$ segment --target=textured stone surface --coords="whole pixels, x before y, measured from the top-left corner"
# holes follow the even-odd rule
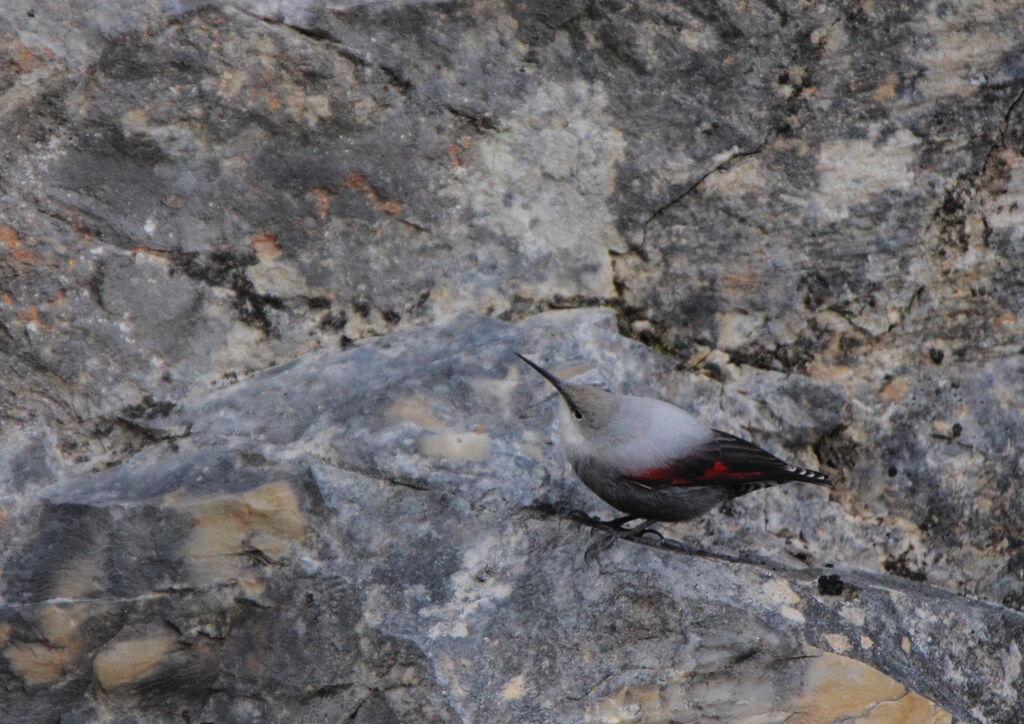
[[[537,353],[625,389],[662,395],[841,481],[831,497],[798,488],[749,497],[671,534],[723,553],[795,568],[828,564],[909,579],[913,595],[966,594],[1003,622],[1024,604],[1021,418],[1024,191],[1024,11],[1015,3],[893,3],[425,2],[135,2],[129,7],[8,0],[0,10],[0,493],[5,596],[14,629],[2,631],[7,691],[29,690],[47,712],[76,701],[83,718],[114,716],[113,704],[156,706],[167,691],[216,720],[284,707],[294,717],[355,710],[366,722],[423,709],[440,719],[484,717],[483,685],[460,669],[483,649],[447,658],[372,612],[396,595],[427,595],[393,587],[367,593],[358,575],[260,563],[261,555],[338,560],[349,554],[334,531],[409,487],[460,497],[418,514],[454,552],[403,568],[407,574],[448,581],[470,544],[441,523],[548,501],[589,507],[593,501],[565,481],[538,396],[526,419],[505,419],[526,392],[506,359],[479,357],[463,336],[485,322],[458,317],[467,310],[512,322],[544,309],[602,305],[616,311],[618,329],[661,355],[610,341],[587,348],[566,320]],[[578,669],[566,678],[487,666],[479,675],[523,707],[556,701],[570,718],[718,717],[727,720],[796,708],[814,689],[810,665],[780,663],[771,708],[714,709],[731,671],[697,642],[677,675],[654,663],[654,637],[634,647],[616,672]],[[799,633],[757,620],[781,638],[750,661],[786,661],[807,646],[868,662],[962,718],[999,721],[1021,674],[1010,634],[986,665],[960,658],[898,662],[899,652],[862,656],[859,632],[812,627]],[[240,650],[285,646],[261,633],[260,605],[233,603],[246,586],[264,587],[276,611],[306,591],[318,601],[308,613],[274,621],[325,660],[332,642],[308,634],[311,620],[355,622],[360,641],[326,670],[299,681],[292,662],[280,680]],[[575,554],[583,545],[567,525],[554,534],[542,516],[511,528],[547,534],[476,556],[502,572],[523,564],[541,581],[578,565],[553,557],[550,571],[533,546]],[[321,353],[443,321],[454,338],[397,342],[411,357],[364,371],[361,346],[344,358]],[[604,565],[641,574],[668,553],[617,546]],[[323,470],[364,475],[379,497],[327,503],[343,483]],[[258,576],[235,554],[212,553],[205,574],[187,551],[246,548],[254,537]],[[433,379],[430,365],[456,348],[466,357],[455,379]],[[247,377],[294,361],[312,392],[281,389],[290,371]],[[528,642],[537,660],[560,661],[577,624],[561,643]],[[536,629],[541,614],[500,601],[496,610]],[[406,391],[377,416],[375,390],[390,384]],[[196,520],[232,520],[225,540]],[[898,626],[929,628],[900,608]],[[699,600],[724,602],[727,591],[706,589]],[[622,619],[629,605],[600,603]],[[355,588],[329,595],[332,580]],[[144,538],[157,525],[166,544]],[[531,419],[537,439],[519,437]]]
[[[6,718],[21,720],[66,714],[92,720],[120,710],[153,722],[184,712],[194,721],[595,720],[833,721],[858,716],[981,721],[1020,716],[1019,676],[1024,614],[894,576],[848,568],[843,541],[857,532],[836,498],[794,486],[749,497],[773,508],[786,536],[816,541],[822,565],[795,562],[764,518],[750,522],[769,543],[750,553],[725,535],[700,542],[710,553],[684,543],[617,544],[592,566],[584,560],[589,534],[566,515],[566,505],[607,512],[567,471],[552,437],[553,405],[549,391],[511,355],[526,348],[568,375],[634,390],[638,380],[661,381],[691,407],[714,418],[736,392],[673,372],[667,359],[618,334],[611,310],[548,312],[516,325],[474,316],[366,343],[356,349],[319,352],[184,403],[154,426],[188,427],[189,436],[153,443],[118,466],[61,481],[23,497],[4,522],[2,630]],[[815,383],[775,388],[780,400],[804,398]],[[807,413],[788,422],[809,432],[829,420]],[[696,543],[701,523],[667,530]],[[760,371],[766,389],[779,373]],[[719,513],[710,517],[724,528],[731,519]]]

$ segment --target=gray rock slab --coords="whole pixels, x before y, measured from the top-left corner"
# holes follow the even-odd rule
[[[744,540],[702,536],[700,524],[665,528],[677,541],[618,542],[591,565],[583,557],[594,538],[566,512],[572,508],[611,513],[568,473],[552,432],[554,404],[546,385],[511,354],[525,349],[568,377],[645,392],[693,387],[692,397],[666,396],[697,412],[718,407],[714,391],[673,371],[671,361],[618,334],[613,312],[599,309],[547,313],[513,324],[476,316],[381,338],[352,349],[316,353],[194,399],[159,420],[169,426],[188,424],[189,436],[151,444],[118,466],[37,489],[8,514],[4,530],[2,627],[6,718],[31,719],[56,715],[160,721],[184,711],[195,720],[518,721],[666,718],[732,720],[773,710],[786,717],[830,710],[829,675],[866,695],[865,703],[966,721],[1011,721],[1020,715],[1019,649],[1024,643],[1024,617],[1017,611],[857,565],[858,555],[844,556],[844,496],[789,486],[750,495],[776,499],[775,525],[822,544],[829,568],[790,557],[767,518],[755,522],[765,546],[747,551]],[[815,392],[767,372],[779,397],[831,399],[827,388]],[[791,421],[797,431],[835,424],[834,416],[811,409]],[[724,696],[741,685],[748,697]]]
[[[840,474],[871,546],[860,560],[1019,609],[1024,596],[1019,478],[1022,213],[1022,9],[1012,2],[913,7],[724,3],[714,12],[642,2],[629,5],[268,2],[53,6],[17,1],[0,8],[0,135],[4,156],[0,219],[0,434],[13,452],[28,438],[52,440],[49,465],[72,474],[122,461],[154,441],[153,421],[184,399],[307,354],[474,311],[512,321],[543,309],[605,303],[617,310],[623,331],[724,387],[722,418],[773,444],[804,446],[797,453]],[[827,398],[798,397],[795,407],[761,384],[802,385]],[[793,430],[799,411],[809,407],[838,423]],[[880,541],[870,530],[879,519],[889,535]]]

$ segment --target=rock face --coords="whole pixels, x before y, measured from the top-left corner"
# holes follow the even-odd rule
[[[934,721],[1019,721],[1024,593],[1022,361],[1024,278],[1024,9],[1013,3],[856,3],[456,2],[320,3],[306,0],[53,5],[9,0],[0,11],[0,558],[0,711],[5,719],[259,721],[511,720]],[[571,507],[609,513],[570,477],[552,440],[552,404],[509,355],[524,348],[568,375],[670,400],[840,481],[833,494],[794,486],[748,495],[707,518],[664,530],[692,547],[617,544],[592,568],[581,559],[589,538],[565,517]]]
[[[393,335],[348,351],[317,352],[181,406],[158,425],[190,429],[188,437],[149,446],[119,466],[52,485],[8,519],[2,615],[8,683],[6,719],[24,721],[67,715],[84,722],[128,709],[137,720],[160,721],[187,714],[189,721],[420,721],[739,720],[771,713],[770,721],[824,721],[889,710],[888,721],[991,720],[1022,715],[1018,684],[1024,614],[893,576],[846,569],[844,540],[857,533],[840,506],[817,489],[779,489],[762,493],[756,504],[772,499],[789,535],[814,540],[832,568],[795,564],[783,552],[722,554],[725,540],[710,555],[683,545],[619,543],[591,566],[583,559],[589,536],[564,513],[565,505],[601,510],[601,504],[569,477],[551,435],[552,405],[548,388],[516,362],[512,350],[528,348],[563,371],[619,387],[638,379],[671,379],[704,413],[722,405],[729,394],[699,389],[655,353],[618,335],[611,310],[544,313],[516,325],[480,317]],[[808,391],[776,389],[779,399],[801,399]],[[821,422],[807,413],[793,423],[813,428]],[[695,538],[693,527],[675,526],[672,533]]]

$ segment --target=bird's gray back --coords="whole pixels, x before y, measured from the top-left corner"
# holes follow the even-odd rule
[[[606,427],[594,440],[588,453],[625,475],[634,475],[662,465],[711,437],[712,431],[693,416],[672,404],[651,398],[632,396],[621,396],[619,406]]]

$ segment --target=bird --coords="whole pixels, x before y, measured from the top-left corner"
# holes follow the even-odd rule
[[[626,515],[610,521],[591,521],[613,529],[619,537],[638,537],[656,523],[685,521],[699,517],[721,503],[762,488],[788,482],[806,482],[831,488],[834,484],[825,473],[789,464],[753,443],[732,434],[708,426],[676,405],[654,398],[615,394],[593,385],[566,383],[532,360],[516,352],[517,356],[553,385],[560,398],[558,427],[563,449],[577,477],[602,500]],[[638,519],[642,522],[629,529],[623,526]]]

